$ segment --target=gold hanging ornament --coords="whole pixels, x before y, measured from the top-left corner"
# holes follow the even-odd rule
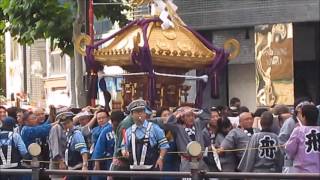
[[[228,60],[234,60],[240,53],[240,43],[235,39],[228,39],[228,40],[224,42],[224,49],[228,51],[229,51],[230,55],[229,54]]]

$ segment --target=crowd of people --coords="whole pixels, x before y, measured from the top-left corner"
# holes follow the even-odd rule
[[[220,106],[203,109],[197,109],[185,106],[173,110],[164,107],[155,112],[149,107],[145,101],[140,99],[132,101],[127,107],[126,111],[107,111],[102,107],[86,107],[82,109],[50,106],[46,114],[45,108],[38,107],[31,110],[26,110],[14,107],[6,108],[0,105],[0,169],[31,168],[30,162],[32,158],[28,151],[29,144],[38,143],[41,148],[41,154],[37,157],[40,161],[40,168],[81,170],[146,171],[191,171],[191,158],[186,151],[188,144],[193,141],[197,141],[201,146],[202,152],[197,159],[199,163],[199,169],[211,172],[258,172],[269,173],[274,172],[293,173],[320,173],[320,108],[316,106],[307,98],[298,99],[293,108],[283,105],[276,105],[271,108],[258,108],[253,114],[247,107],[243,106],[238,98],[232,98],[229,106]],[[41,175],[40,179],[87,179],[80,176],[49,176]],[[1,180],[22,179],[32,179],[27,176],[19,176],[1,175]],[[116,179],[130,179],[130,178],[119,177],[91,176],[91,180]],[[162,179],[170,180],[178,178],[164,177]],[[139,177],[131,179],[152,179]]]

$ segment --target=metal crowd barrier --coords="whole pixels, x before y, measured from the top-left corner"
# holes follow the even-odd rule
[[[38,180],[40,174],[52,175],[75,176],[90,176],[99,175],[117,177],[149,177],[158,178],[165,177],[186,178],[190,178],[193,180],[199,180],[207,178],[225,178],[248,179],[252,178],[257,179],[301,179],[305,180],[310,179],[315,179],[320,180],[320,173],[316,173],[314,174],[310,173],[306,174],[298,173],[287,174],[277,173],[253,173],[231,172],[205,172],[201,171],[193,172],[183,172],[161,171],[105,171],[89,170],[85,171],[77,170],[51,170],[35,168],[33,169],[0,169],[0,175],[32,175],[32,180]]]

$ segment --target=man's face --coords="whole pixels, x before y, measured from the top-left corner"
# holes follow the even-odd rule
[[[246,129],[248,128],[252,128],[253,122],[253,118],[251,113],[242,113],[240,116],[240,126]]]
[[[97,114],[97,121],[99,126],[101,126],[107,123],[108,121],[108,117],[106,112],[101,112]]]
[[[219,112],[213,111],[212,110],[211,115],[210,122],[209,122],[211,126],[217,126],[217,122],[220,117],[218,113]]]
[[[161,117],[165,117],[163,118],[168,117],[171,115],[171,112],[167,110],[165,110],[161,113]]]
[[[0,108],[0,121],[2,121],[6,118],[7,114],[6,110],[2,108]]]
[[[73,123],[70,119],[70,121],[68,121],[64,123],[61,124],[65,132],[66,131],[67,132],[68,131],[73,127]]]
[[[38,121],[38,123],[43,123],[45,120],[45,113],[44,109],[40,108],[37,108],[34,112],[34,114],[36,117]]]
[[[32,114],[28,116],[27,120],[27,124],[30,126],[34,126],[38,125],[38,121],[35,115],[33,114]]]
[[[79,120],[79,121],[80,126],[84,126],[87,125],[90,120],[90,118],[88,117],[81,117]]]
[[[226,135],[232,130],[232,126],[228,126],[230,127],[226,127],[222,128],[222,132],[225,136]]]
[[[132,111],[132,117],[135,123],[138,124],[142,124],[146,118],[147,116],[144,109],[139,109],[141,110],[136,110]]]
[[[241,102],[239,101],[237,102],[235,102],[234,106],[238,108],[240,108],[241,104]]]
[[[188,112],[190,113],[186,113],[185,116],[184,114],[182,118],[186,126],[193,126],[195,118],[195,114],[194,116],[193,112]]]
[[[18,112],[17,115],[17,121],[19,125],[23,125],[23,113],[22,112]]]

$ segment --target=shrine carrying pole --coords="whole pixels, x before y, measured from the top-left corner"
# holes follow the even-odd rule
[[[199,76],[182,75],[172,74],[164,73],[154,72],[154,75],[159,76],[169,77],[178,78],[185,78],[187,80],[201,80],[205,82],[209,81],[208,80],[208,76],[207,75]],[[108,75],[104,74],[98,76],[101,77],[112,77],[116,78],[116,77],[133,76],[139,76],[148,75],[148,73],[144,72],[140,72],[138,73],[129,73],[113,74]]]

